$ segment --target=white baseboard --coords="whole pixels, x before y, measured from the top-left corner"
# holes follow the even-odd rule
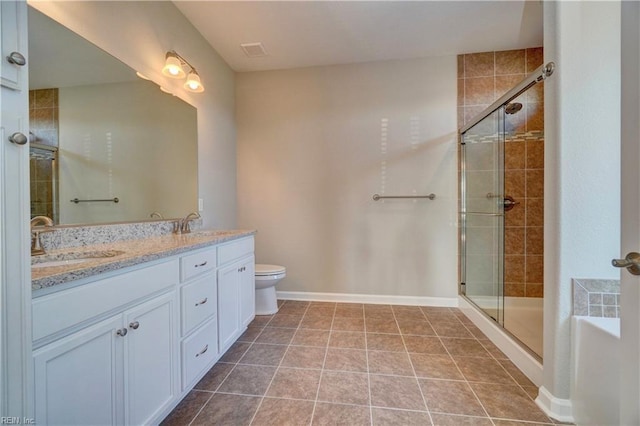
[[[523,348],[496,323],[479,312],[477,308],[471,305],[467,300],[460,296],[458,301],[460,310],[508,357],[538,388],[542,385],[542,378],[543,366],[536,358]]]
[[[354,303],[383,304],[422,306],[447,307],[458,307],[458,298],[424,297],[385,295],[352,294],[348,293],[335,293],[303,292],[277,291],[277,298],[284,300],[315,301]]]
[[[550,393],[544,386],[540,386],[538,396],[535,401],[538,406],[549,416],[559,421],[569,423],[574,423],[574,419],[572,415],[572,405],[570,400],[557,398]]]

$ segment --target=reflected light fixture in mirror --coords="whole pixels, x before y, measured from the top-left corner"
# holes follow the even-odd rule
[[[144,80],[145,80],[149,81],[150,79],[143,74],[138,71],[137,70],[136,74],[138,77]]]
[[[183,57],[173,50],[166,53],[165,65],[162,70],[163,75],[173,78],[187,78],[187,79],[183,87],[190,92],[199,93],[203,92],[204,88],[202,84],[199,76],[195,68]],[[184,72],[183,65],[189,66],[190,70],[188,75]]]

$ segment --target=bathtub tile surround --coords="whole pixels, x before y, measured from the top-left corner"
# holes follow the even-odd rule
[[[544,127],[543,114],[543,84],[538,84],[514,101],[523,104],[522,112],[505,116],[505,194],[512,196],[521,203],[505,214],[505,269],[504,274],[505,296],[543,298],[543,250],[542,246],[543,224]],[[543,63],[542,47],[517,50],[475,53],[458,56],[458,124],[460,128]]]
[[[620,281],[607,279],[573,279],[573,315],[595,317],[616,318],[620,318]]]
[[[162,425],[209,424],[259,425],[264,424],[392,424],[481,425],[521,423],[554,424],[533,402],[538,390],[457,308],[446,308],[290,301],[280,301],[280,311],[277,315],[257,317],[245,333],[164,421]],[[270,357],[256,357],[252,354],[270,352]]]

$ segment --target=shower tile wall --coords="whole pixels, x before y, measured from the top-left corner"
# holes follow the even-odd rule
[[[505,117],[505,193],[521,203],[505,214],[505,260],[504,264],[505,296],[520,297],[543,297],[543,197],[544,153],[543,84],[538,84],[512,102],[523,103],[522,111]],[[526,49],[458,55],[458,123],[460,128],[543,63],[543,48]]]
[[[30,142],[58,147],[58,132],[59,128],[58,111],[58,89],[52,89],[30,90],[29,95]],[[39,215],[45,215],[52,218],[57,223],[57,211],[54,178],[56,164],[49,159],[40,158],[32,155],[30,159],[30,181],[31,217]]]

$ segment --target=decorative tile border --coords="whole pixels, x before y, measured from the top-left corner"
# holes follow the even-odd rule
[[[596,317],[619,318],[620,292],[620,280],[591,279],[573,279],[573,315]]]

